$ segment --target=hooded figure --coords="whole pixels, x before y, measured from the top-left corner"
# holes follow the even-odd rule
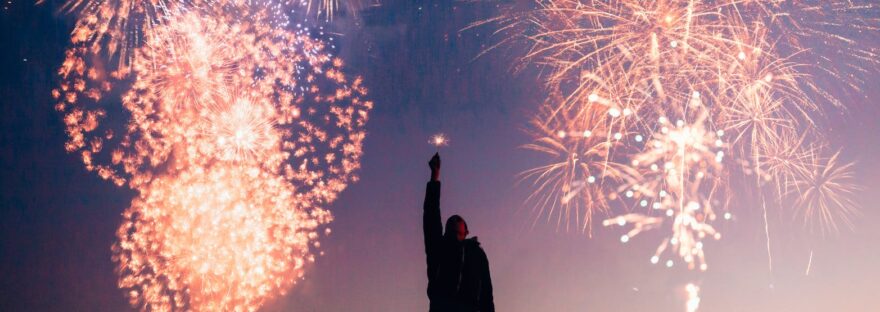
[[[439,174],[440,162],[439,155],[435,154],[429,163],[433,175],[427,186],[424,208],[423,224],[427,263],[428,287],[427,291],[430,303],[430,312],[494,312],[493,292],[487,257],[476,237],[466,238],[468,233],[466,221],[458,215],[453,215],[447,220],[444,234],[441,227],[441,215],[439,205],[440,189]]]

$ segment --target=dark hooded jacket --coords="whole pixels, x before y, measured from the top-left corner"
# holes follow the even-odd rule
[[[443,233],[439,203],[441,185],[439,181],[428,182],[424,206],[423,226],[427,260],[428,289],[427,291],[430,302],[430,312],[494,312],[493,294],[488,260],[476,237],[459,242],[447,227],[446,237]]]

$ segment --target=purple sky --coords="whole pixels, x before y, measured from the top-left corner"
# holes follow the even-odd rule
[[[443,215],[461,214],[468,222],[471,234],[479,237],[490,261],[498,311],[683,311],[683,284],[693,281],[702,287],[702,311],[880,311],[880,212],[878,208],[880,180],[880,88],[869,88],[862,97],[844,99],[852,106],[848,115],[830,117],[828,136],[846,160],[857,160],[856,174],[864,189],[855,196],[863,212],[852,231],[826,240],[807,234],[785,209],[771,209],[769,228],[772,241],[773,271],[769,273],[761,212],[752,192],[738,191],[732,208],[738,219],[720,226],[725,238],[706,243],[709,272],[702,273],[650,264],[649,259],[663,235],[657,232],[645,233],[622,245],[618,239],[623,230],[595,227],[591,239],[581,232],[558,230],[555,225],[539,222],[533,227],[531,208],[522,202],[531,190],[526,182],[517,186],[516,173],[541,163],[542,157],[518,147],[530,140],[522,129],[544,95],[535,68],[514,74],[516,47],[474,57],[495,39],[486,38],[491,28],[459,32],[468,23],[497,14],[492,5],[441,1],[394,0],[363,13],[359,22],[341,15],[330,28],[339,32],[339,52],[350,74],[362,75],[376,105],[369,122],[360,182],[350,186],[331,207],[333,234],[321,241],[324,253],[290,294],[267,305],[264,311],[427,311],[425,264],[421,233],[421,205],[428,176],[427,161],[436,150],[426,142],[430,135],[443,131],[452,143],[442,149]],[[70,21],[52,14],[59,1],[40,6],[17,2],[0,14],[0,69],[0,177],[0,311],[123,311],[130,309],[116,283],[110,249],[121,215],[133,195],[86,172],[75,156],[64,153],[64,127],[48,96],[67,41]],[[809,276],[803,275],[812,249],[812,270]]]

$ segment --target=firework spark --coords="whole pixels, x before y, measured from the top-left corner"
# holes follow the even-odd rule
[[[305,33],[288,32],[268,22],[274,14],[259,8],[248,9],[244,19],[237,12],[210,6],[164,16],[162,24],[153,25],[148,36],[133,54],[129,68],[131,78],[122,93],[121,108],[106,104],[101,97],[112,88],[105,83],[93,92],[82,77],[105,71],[89,67],[95,63],[73,61],[62,64],[62,87],[52,92],[59,101],[56,107],[63,112],[69,138],[66,148],[80,155],[86,168],[119,185],[126,185],[140,193],[125,212],[113,250],[120,277],[119,286],[126,291],[132,306],[145,310],[256,310],[268,299],[286,293],[304,274],[305,265],[314,261],[313,249],[319,248],[318,229],[333,220],[325,206],[357,178],[365,125],[372,103],[361,98],[367,94],[360,78],[350,79],[342,72],[343,61],[324,51],[324,43]],[[103,80],[96,76],[90,82]]]
[[[828,1],[818,5],[776,1],[594,1],[558,0],[537,2],[537,9],[488,20],[503,24],[499,33],[517,30],[506,42],[521,38],[531,45],[523,57],[523,63],[543,66],[545,83],[550,95],[531,122],[534,141],[524,147],[551,157],[550,163],[522,173],[537,186],[529,198],[539,215],[557,215],[557,227],[573,222],[589,231],[593,213],[610,212],[612,204],[646,211],[607,218],[603,225],[634,225],[623,242],[648,229],[672,228],[651,261],[656,263],[668,244],[692,268],[705,269],[702,237],[720,238],[714,226],[719,211],[730,217],[730,181],[737,179],[752,183],[762,194],[768,182],[780,206],[787,194],[805,195],[798,202],[806,223],[820,222],[823,228],[835,229],[838,222],[847,226],[855,206],[846,199],[852,192],[850,165],[837,165],[837,154],[824,164],[809,156],[822,151],[824,130],[820,126],[829,105],[834,111],[845,108],[835,95],[820,87],[820,76],[835,78],[854,91],[859,89],[859,79],[853,75],[876,71],[878,59],[872,41],[859,39],[876,35],[880,22],[877,4]],[[847,55],[846,69],[831,66],[836,54]],[[855,17],[853,25],[837,23],[843,15]],[[807,49],[816,41],[824,41],[828,49]]]

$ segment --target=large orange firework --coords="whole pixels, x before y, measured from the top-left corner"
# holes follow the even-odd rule
[[[119,286],[125,291],[132,305],[143,310],[224,310],[257,310],[265,301],[288,291],[304,273],[305,266],[313,260],[320,227],[333,220],[326,207],[350,183],[357,180],[365,126],[372,103],[361,98],[367,93],[360,78],[349,79],[342,71],[343,61],[326,53],[323,42],[303,33],[286,31],[269,22],[275,14],[258,7],[234,6],[238,11],[219,6],[204,6],[163,16],[161,24],[152,25],[148,35],[132,54],[128,79],[113,86],[93,73],[106,72],[73,55],[62,66],[63,85],[54,91],[70,137],[65,148],[80,155],[87,169],[119,185],[126,185],[140,193],[126,212],[113,251],[120,275]],[[121,89],[121,106],[114,105],[117,99],[103,98],[113,88]],[[105,81],[93,87],[88,83]]]

